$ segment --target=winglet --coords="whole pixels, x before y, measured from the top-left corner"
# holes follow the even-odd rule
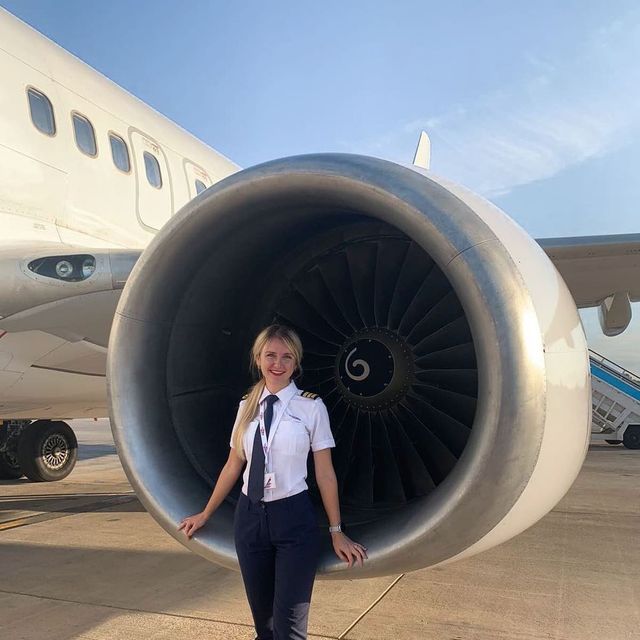
[[[430,140],[426,132],[422,131],[418,142],[413,161],[413,165],[429,170],[430,166],[431,146]]]

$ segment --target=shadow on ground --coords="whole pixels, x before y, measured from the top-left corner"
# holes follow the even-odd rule
[[[2,561],[2,586],[0,592],[3,614],[3,638],[52,637],[58,640],[69,640],[82,637],[114,618],[140,612],[221,622],[250,628],[239,574],[212,565],[185,551],[151,551],[116,549],[76,548],[63,546],[0,542]],[[48,600],[46,616],[31,614],[43,611],[42,599]],[[123,531],[123,542],[131,535]]]
[[[134,496],[120,493],[79,493],[75,494],[62,494],[23,496],[0,499],[0,522],[2,517],[10,512],[55,512],[86,513],[95,511],[108,507],[117,511],[118,507],[122,507],[122,511],[129,511],[145,512],[144,508]]]

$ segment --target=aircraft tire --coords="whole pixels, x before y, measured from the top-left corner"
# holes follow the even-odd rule
[[[640,425],[632,425],[627,428],[623,436],[623,443],[626,448],[631,449],[640,449]]]
[[[17,479],[24,475],[22,470],[15,456],[5,451],[0,453],[0,479]]]
[[[605,442],[611,445],[617,445],[622,444],[622,440],[605,440]]]
[[[77,458],[77,438],[69,425],[62,421],[37,420],[26,427],[21,436],[18,446],[18,461],[24,473],[30,480],[38,482],[46,482],[60,480],[66,477],[74,468]]]

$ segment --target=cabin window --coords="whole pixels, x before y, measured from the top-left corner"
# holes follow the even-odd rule
[[[130,161],[128,149],[125,141],[119,136],[113,133],[109,133],[109,137],[113,162],[118,169],[125,173],[129,173],[130,169]]]
[[[55,135],[56,131],[53,108],[50,101],[43,93],[32,88],[27,90],[31,118],[34,125],[39,131],[47,135],[51,136]]]
[[[196,179],[195,182],[196,193],[199,194],[205,190],[206,190],[207,186],[200,180]]]
[[[76,143],[79,149],[85,154],[94,158],[97,154],[97,146],[93,126],[87,118],[77,113],[73,113],[72,116]]]
[[[144,154],[144,159],[146,174],[149,184],[154,187],[160,189],[162,186],[162,179],[160,166],[156,157],[150,153],[145,151]]]

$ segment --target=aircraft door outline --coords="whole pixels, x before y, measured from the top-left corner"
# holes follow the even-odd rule
[[[167,158],[162,146],[149,135],[134,127],[129,127],[128,134],[132,155],[132,164],[136,178],[136,216],[140,225],[148,231],[155,233],[170,219],[174,211],[174,199],[173,186]],[[160,187],[153,186],[149,181],[145,161],[145,152],[151,155],[156,160],[160,173],[162,183]]]
[[[192,199],[199,195],[196,185],[196,181],[199,181],[206,189],[214,183],[209,175],[203,168],[187,158],[183,158],[183,167],[188,184],[189,198]]]

